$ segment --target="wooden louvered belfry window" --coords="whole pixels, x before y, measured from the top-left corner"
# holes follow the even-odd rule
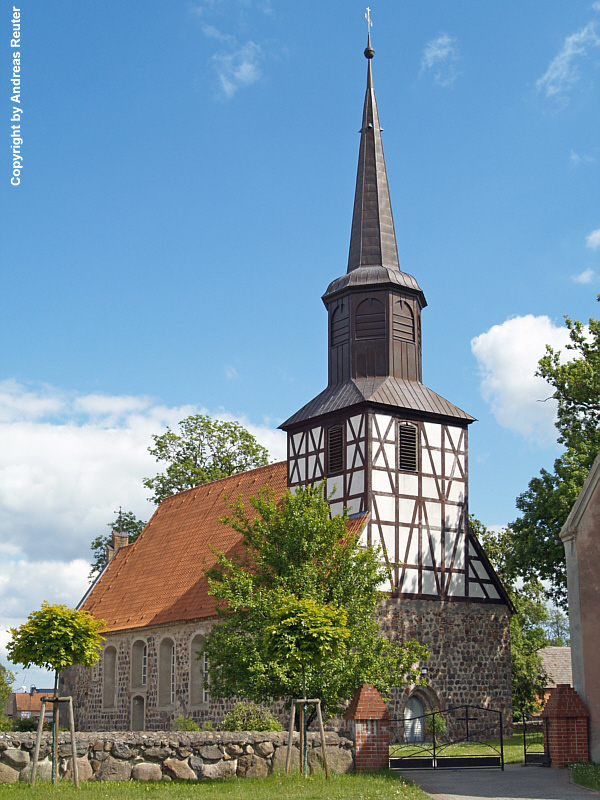
[[[343,471],[343,425],[334,425],[328,429],[328,475],[338,474]]]
[[[411,307],[405,301],[399,300],[394,303],[393,312],[393,338],[400,341],[415,342],[415,322],[413,313]]]
[[[418,453],[417,448],[418,436],[417,438],[418,431],[417,426],[403,421],[399,426],[399,469],[405,471],[416,472],[418,467]]]
[[[360,340],[365,339],[378,339],[385,338],[386,332],[386,328],[385,309],[383,304],[375,298],[368,298],[361,302],[357,307],[355,316],[356,338]]]

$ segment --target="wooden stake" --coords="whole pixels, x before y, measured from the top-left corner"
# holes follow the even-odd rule
[[[36,737],[31,777],[30,778],[30,785],[34,787],[35,782],[38,759],[42,732],[45,715],[46,699],[45,696],[41,698],[41,706]]]

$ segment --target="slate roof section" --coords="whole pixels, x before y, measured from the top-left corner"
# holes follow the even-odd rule
[[[141,628],[147,626],[210,618],[216,614],[216,603],[208,593],[208,583],[205,573],[217,562],[212,548],[230,556],[243,553],[242,536],[229,526],[220,523],[219,519],[231,513],[228,504],[240,498],[249,512],[249,499],[267,486],[281,499],[287,488],[287,462],[279,462],[193,488],[168,498],[161,503],[136,541],[118,551],[80,605],[95,617],[106,620],[108,632]],[[351,531],[360,531],[366,520],[365,516],[350,520],[348,526]]]
[[[328,387],[286,421],[279,427],[284,430],[306,420],[322,415],[335,412],[365,402],[391,407],[395,410],[405,410],[420,413],[434,414],[443,417],[460,420],[467,423],[473,422],[474,418],[422,384],[415,381],[401,380],[389,376],[380,378],[354,379]]]
[[[554,647],[550,646],[537,651],[541,657],[543,667],[548,676],[548,681],[545,688],[553,688],[559,684],[564,684],[573,685],[571,655],[571,647]]]

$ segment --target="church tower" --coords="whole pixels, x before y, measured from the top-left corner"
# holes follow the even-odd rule
[[[288,434],[288,487],[311,484],[326,478],[334,514],[346,507],[351,515],[368,515],[365,532],[368,543],[380,543],[389,569],[390,582],[386,589],[395,597],[506,603],[506,596],[481,548],[468,529],[468,426],[474,419],[423,384],[421,358],[421,312],[427,302],[415,278],[400,269],[372,72],[373,49],[369,38],[365,53],[368,65],[347,273],[330,283],[322,299],[328,311],[328,387],[281,426]]]

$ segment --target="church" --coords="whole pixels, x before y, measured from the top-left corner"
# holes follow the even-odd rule
[[[240,534],[218,522],[227,512],[227,500],[239,497],[245,503],[267,484],[279,497],[288,489],[326,480],[333,515],[347,508],[352,526],[361,532],[365,544],[379,543],[391,575],[378,613],[382,631],[391,638],[413,638],[430,648],[425,687],[398,686],[387,700],[391,717],[401,717],[409,706],[412,716],[465,703],[493,708],[511,718],[510,601],[468,522],[468,428],[474,418],[422,384],[421,313],[427,302],[416,278],[400,269],[372,72],[373,47],[366,45],[367,77],[347,272],[330,283],[322,298],[328,313],[328,386],[280,426],[287,434],[287,460],[183,491],[162,501],[135,544],[115,536],[106,567],[79,605],[108,623],[101,659],[92,668],[74,667],[63,674],[62,692],[73,695],[79,730],[167,730],[178,714],[219,723],[232,701],[212,697],[203,685],[207,665],[196,656],[217,614],[205,574],[215,562],[214,551],[240,552]]]

